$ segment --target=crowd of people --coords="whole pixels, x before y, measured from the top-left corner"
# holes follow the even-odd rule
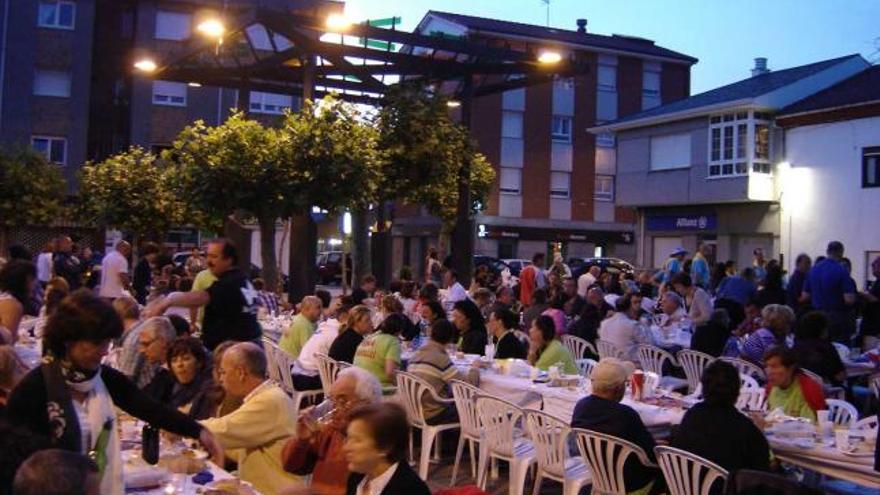
[[[765,260],[762,250],[755,250],[753,264],[737,272],[728,264],[708,265],[708,247],[702,246],[691,260],[678,248],[658,272],[612,273],[595,265],[575,279],[557,252],[548,267],[541,252],[523,269],[515,286],[480,269],[466,289],[454,269],[442,265],[435,250],[429,252],[423,277],[396,279],[383,291],[373,276],[365,276],[349,295],[333,297],[321,289],[301,300],[276,345],[290,357],[292,383],[297,391],[321,390],[318,359],[322,355],[353,366],[343,369],[324,402],[292,418],[293,400],[269,376],[260,317],[289,307],[260,281],[240,271],[236,247],[225,238],[208,242],[204,258],[198,248],[178,267],[153,244],[141,246],[138,264],[130,270],[131,246],[124,240],[89,269],[64,236],[35,258],[17,248],[0,270],[0,396],[1,451],[23,436],[30,439],[4,454],[0,493],[29,493],[28,482],[39,477],[32,451],[79,469],[80,488],[93,485],[102,493],[121,493],[121,462],[114,407],[173,434],[198,439],[217,461],[235,469],[264,494],[295,493],[309,474],[311,492],[325,494],[429,493],[427,487],[406,463],[408,421],[402,409],[381,399],[393,392],[397,373],[404,369],[425,381],[432,389],[422,404],[428,425],[457,422],[457,410],[449,404],[451,379],[480,384],[479,359],[466,373],[452,363],[456,353],[524,360],[537,369],[576,375],[580,358],[598,359],[591,375],[592,394],[577,403],[571,425],[613,435],[640,445],[652,459],[654,440],[635,411],[620,402],[636,363],[638,345],[667,343],[671,335],[708,355],[744,358],[766,369],[769,407],[813,420],[825,406],[823,388],[801,370],[807,369],[834,385],[846,385],[842,361],[832,342],[868,350],[877,347],[880,330],[880,282],[858,293],[840,242],[831,242],[821,260],[800,255],[795,272],[787,275],[776,260]],[[770,469],[769,447],[761,431],[735,408],[741,377],[733,366],[718,360],[702,375],[702,402],[689,410],[671,443],[730,469]],[[625,468],[627,492],[656,492],[663,483],[657,472],[630,460]],[[603,340],[622,350],[621,359],[573,354],[559,339],[571,334],[594,344]],[[27,371],[10,346],[28,339],[41,339],[43,362]],[[19,328],[25,314],[39,319],[26,333]],[[875,277],[880,277],[880,257],[871,263]],[[75,461],[65,451],[90,455]]]

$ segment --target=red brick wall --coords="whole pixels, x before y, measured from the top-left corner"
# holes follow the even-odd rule
[[[35,58],[35,67],[39,69],[70,71],[72,67],[73,32],[65,30],[45,29],[39,29],[36,39]]]
[[[31,110],[32,134],[54,136],[62,136],[70,139],[70,135],[74,118],[72,114],[70,102],[68,98],[61,98],[38,96],[30,96],[31,106]]]
[[[573,121],[573,165],[571,181],[571,194],[572,220],[589,221],[594,220],[595,137],[585,130],[595,124],[597,76],[595,70],[590,70],[588,74],[575,78],[575,113]],[[582,57],[592,69],[596,67],[597,56],[593,53],[583,53]]]
[[[618,117],[623,117],[627,115],[641,111],[642,83],[642,77],[643,71],[641,59],[630,57],[620,56],[618,59],[618,77],[617,81],[618,99]]]
[[[498,189],[500,177],[499,167],[500,160],[502,109],[502,93],[495,94],[474,99],[471,111],[471,135],[477,142],[480,152],[484,154],[496,171],[496,177],[489,195],[487,203],[483,208],[486,215],[498,215],[499,209],[498,203],[499,193]]]
[[[686,97],[690,95],[690,66],[681,64],[663,63],[661,77],[661,96],[663,105]]]
[[[523,125],[524,149],[524,167],[522,177],[522,218],[536,218],[545,219],[549,217],[550,159],[551,149],[550,129],[552,114],[552,82],[533,86],[526,89],[525,115]]]

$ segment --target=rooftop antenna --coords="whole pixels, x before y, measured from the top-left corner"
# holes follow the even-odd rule
[[[552,0],[541,0],[546,6],[546,26],[550,28],[550,1]]]

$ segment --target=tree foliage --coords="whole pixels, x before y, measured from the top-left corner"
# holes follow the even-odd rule
[[[18,226],[48,224],[58,219],[63,211],[63,204],[66,194],[66,184],[60,168],[55,164],[49,162],[41,155],[29,149],[18,149],[0,151],[0,229]]]
[[[139,147],[133,147],[128,150],[110,157],[99,163],[88,162],[80,172],[80,184],[78,210],[81,219],[95,225],[114,228],[130,232],[138,237],[159,239],[171,228],[186,222],[184,205],[177,197],[172,185],[176,178],[174,169],[166,165],[155,155]]]

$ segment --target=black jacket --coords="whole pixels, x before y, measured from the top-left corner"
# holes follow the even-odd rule
[[[398,463],[398,467],[386,486],[381,493],[383,495],[430,495],[430,491],[426,483],[420,479],[416,472],[411,468],[407,462],[403,461]],[[346,495],[355,495],[359,484],[363,479],[365,475],[358,473],[351,473],[348,478],[347,484]]]
[[[131,415],[169,432],[192,438],[198,438],[202,428],[197,422],[176,410],[151,398],[120,372],[107,366],[102,366],[101,377],[114,405]],[[7,415],[10,423],[28,428],[40,436],[51,438],[50,426],[47,408],[47,389],[41,368],[37,367],[29,372],[12,392],[8,404]],[[57,447],[76,452],[81,450],[81,445],[58,445]]]
[[[497,341],[494,357],[496,359],[508,359],[512,358],[517,359],[526,359],[528,350],[526,345],[516,337],[515,333],[509,332],[503,335],[501,339]]]
[[[472,329],[460,335],[461,337],[461,341],[460,350],[466,354],[470,354],[485,355],[485,347],[488,343],[488,335],[485,329]]]

